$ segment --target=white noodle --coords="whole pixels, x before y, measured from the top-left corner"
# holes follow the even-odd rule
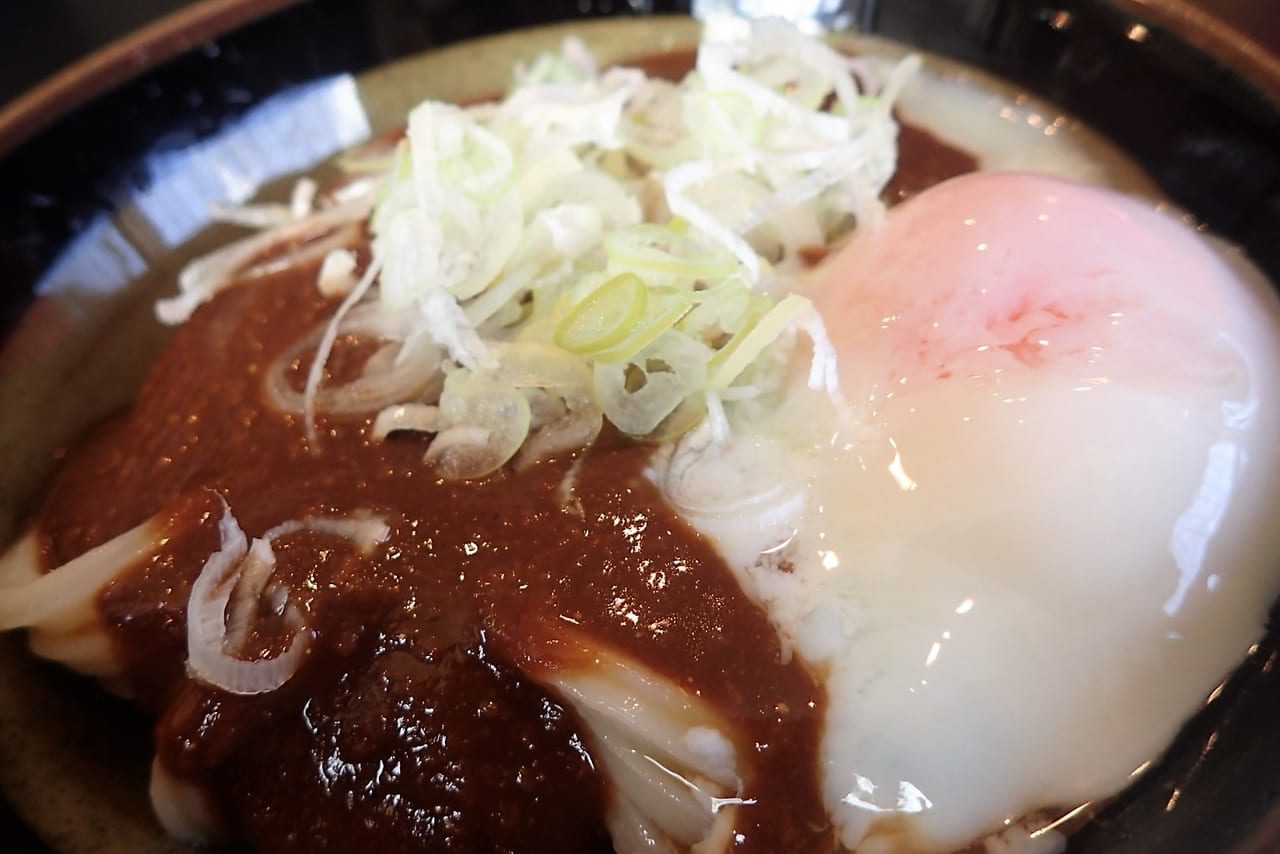
[[[593,757],[616,791],[607,819],[618,850],[642,850],[647,841],[684,850],[711,836],[717,805],[741,794],[742,776],[727,724],[702,700],[684,691],[681,687],[634,661],[569,635],[561,648],[581,647],[591,652],[573,661],[591,661],[591,665],[567,664],[532,676],[554,690],[575,710],[591,738]]]
[[[122,572],[144,560],[156,551],[163,539],[164,528],[154,517],[124,533],[51,571],[22,584],[0,588],[0,630],[37,626],[47,630],[74,628],[97,617],[94,608],[95,598],[107,584]],[[5,556],[5,561],[32,558],[20,542]],[[5,570],[5,576],[17,570]]]
[[[217,840],[221,836],[222,828],[216,817],[216,811],[207,794],[200,788],[171,774],[163,765],[158,756],[152,762],[149,789],[149,795],[154,813],[167,833],[173,838],[192,844],[206,843]]]

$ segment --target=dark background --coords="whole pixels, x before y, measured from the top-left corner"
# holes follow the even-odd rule
[[[192,0],[67,0],[0,0],[0,105],[7,103],[38,82],[96,49],[168,13],[193,4]]]

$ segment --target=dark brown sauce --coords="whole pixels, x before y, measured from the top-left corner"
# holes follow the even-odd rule
[[[229,290],[180,329],[126,420],[113,422],[70,455],[40,518],[51,562],[61,562],[159,512],[167,515],[170,539],[156,558],[114,583],[102,599],[102,613],[140,699],[158,714],[157,748],[168,770],[206,786],[236,832],[268,850],[293,848],[303,832],[310,847],[325,850],[461,846],[468,850],[604,851],[603,793],[572,715],[522,674],[565,664],[555,651],[569,618],[582,637],[635,658],[704,699],[736,729],[735,742],[749,772],[740,846],[744,851],[819,850],[832,845],[817,780],[817,747],[824,692],[797,661],[784,665],[773,631],[708,544],[674,515],[642,473],[649,449],[608,437],[587,452],[577,473],[572,513],[558,496],[571,461],[550,462],[469,485],[438,482],[421,462],[424,440],[403,436],[381,445],[365,440],[366,421],[322,422],[322,454],[308,454],[297,418],[272,412],[260,400],[265,367],[333,309],[314,295],[313,270]],[[286,519],[370,509],[387,517],[393,537],[368,559],[333,538],[303,533],[280,541],[275,578],[288,585],[318,638],[300,673],[281,690],[260,697],[233,697],[185,675],[185,607],[191,584],[216,542],[217,502],[210,489],[224,496],[251,537]],[[258,646],[278,649],[282,635],[267,628]]]
[[[728,722],[745,777],[733,848],[761,852],[833,850],[836,846],[821,794],[819,748],[826,693],[799,661],[784,661],[775,632],[711,547],[675,515],[643,473],[651,449],[608,434],[581,455],[572,506],[564,506],[560,488],[574,460],[550,461],[474,483],[443,483],[421,461],[426,439],[403,435],[381,444],[366,440],[369,419],[321,420],[320,454],[308,449],[300,417],[275,412],[263,401],[263,380],[272,362],[331,314],[335,305],[315,294],[314,267],[278,274],[226,291],[178,331],[129,412],[104,424],[69,454],[37,521],[46,563],[55,566],[159,513],[168,536],[157,556],[117,580],[101,597],[101,612],[140,702],[155,712],[157,753],[167,770],[207,790],[230,833],[268,850],[609,851],[603,816],[609,795],[590,758],[591,743],[574,717],[539,681],[550,668],[576,666],[573,647],[583,642],[632,657],[698,696]],[[249,537],[289,519],[368,510],[386,517],[392,537],[367,557],[331,537],[303,532],[278,542],[276,580],[286,585],[316,638],[301,669],[283,688],[265,695],[238,698],[193,679],[186,671],[186,603],[192,583],[217,543],[218,493],[227,500]],[[927,134],[905,129],[897,198],[977,164]],[[267,614],[252,637],[259,653],[279,652],[289,630]],[[693,55],[672,54],[641,63],[651,71],[680,77]]]
[[[889,205],[901,202],[936,184],[953,177],[978,170],[979,164],[977,158],[969,152],[946,143],[928,130],[899,119],[898,152],[899,168],[881,195]]]

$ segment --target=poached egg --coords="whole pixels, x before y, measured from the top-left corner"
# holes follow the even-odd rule
[[[1280,312],[1264,281],[1239,258],[1153,206],[1115,193],[1032,174],[978,173],[945,182],[892,211],[882,229],[862,232],[812,273],[806,289],[822,315],[839,360],[839,402],[795,382],[776,415],[736,424],[732,440],[717,444],[702,430],[678,447],[664,476],[669,497],[718,547],[794,652],[823,677],[830,697],[824,744],[823,792],[844,844],[861,850],[953,851],[1043,810],[1058,812],[1114,794],[1155,758],[1262,634],[1267,613],[1280,590],[1280,530],[1272,521],[1280,503],[1280,408]]]

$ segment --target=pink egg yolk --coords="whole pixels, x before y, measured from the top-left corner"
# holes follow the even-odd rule
[[[894,210],[881,230],[860,235],[824,265],[822,283],[812,296],[840,342],[846,392],[883,393],[918,383],[962,377],[989,380],[1008,370],[1054,368],[1094,382],[1137,376],[1149,382],[1183,379],[1226,379],[1236,361],[1229,341],[1205,330],[1227,330],[1232,289],[1222,284],[1236,278],[1219,256],[1180,223],[1133,199],[1044,176],[1007,173],[977,173],[947,181]]]

